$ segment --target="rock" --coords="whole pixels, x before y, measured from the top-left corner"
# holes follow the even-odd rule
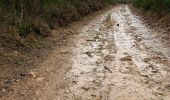
[[[36,91],[37,92],[35,92],[37,96],[38,94],[40,93]]]
[[[144,73],[140,73],[141,76],[148,78],[149,77],[148,74]]]
[[[26,95],[26,93],[18,93],[21,95]]]
[[[159,71],[155,69],[156,70],[152,70],[153,73],[157,73]]]
[[[60,53],[69,53],[70,50],[66,48],[62,48],[60,51]]]
[[[23,72],[19,73],[20,76],[25,77],[29,75],[27,72]]]
[[[5,83],[10,84],[14,82],[15,81],[11,79],[7,79],[5,82]]]
[[[142,39],[143,38],[139,37],[138,36],[137,41],[141,41]]]
[[[144,62],[148,63],[151,59],[149,58],[144,58]]]
[[[132,59],[132,57],[130,56],[126,56],[119,59],[122,61],[128,61],[126,60],[131,61]]]
[[[48,36],[52,33],[50,28],[48,24],[42,21],[40,21],[34,26],[36,27],[35,32],[45,37]]]
[[[39,77],[35,80],[39,82],[44,80],[44,77]]]
[[[165,88],[169,90],[170,92],[170,84],[168,84]]]
[[[92,52],[86,52],[86,53],[89,57],[93,57],[91,53]]]
[[[107,68],[109,67],[104,66],[104,68],[110,72],[111,73],[112,73],[111,69]]]
[[[97,95],[95,94],[91,94],[92,97],[97,97]]]
[[[16,51],[13,51],[13,55],[16,56],[20,56],[21,55],[20,52]]]
[[[86,72],[81,71],[83,72],[80,72],[80,74],[84,74]]]
[[[70,53],[67,51],[60,51],[60,53]]]
[[[0,90],[3,92],[7,92],[6,91],[4,88]]]
[[[104,55],[104,60],[109,61],[113,61],[114,60],[114,56],[110,55],[106,55],[105,57]]]
[[[45,85],[48,86],[50,84],[46,83]]]
[[[86,39],[86,41],[94,41],[94,39]]]
[[[164,78],[167,77],[168,72],[166,71],[161,71],[161,74]]]
[[[65,92],[65,93],[69,93],[70,91],[68,88]]]
[[[156,67],[151,64],[152,65],[150,65],[147,67],[151,69],[151,72],[156,73],[159,71]]]
[[[36,78],[36,73],[34,72],[29,72],[32,77],[35,78]]]
[[[48,72],[51,70],[47,69],[45,70]]]
[[[91,88],[88,86],[84,86],[81,88],[87,91]]]
[[[69,33],[74,34],[76,34],[79,33],[73,30],[69,30]]]
[[[148,79],[144,79],[143,82],[147,84],[149,83],[149,80]]]

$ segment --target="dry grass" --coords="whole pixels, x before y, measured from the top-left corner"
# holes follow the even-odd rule
[[[39,34],[44,35],[42,31],[41,32],[40,27],[43,27],[44,29],[44,24],[47,31],[49,29],[46,27],[53,28],[60,26],[67,26],[71,21],[75,21],[88,14],[92,12],[103,8],[110,0],[63,0],[0,0],[0,13],[1,11],[0,19],[4,21],[0,23],[0,28],[1,30],[3,26],[14,26],[17,28],[17,32],[18,32],[20,36],[25,36],[31,32],[34,32]],[[3,32],[4,34],[9,33],[7,32]],[[13,32],[11,32],[15,34],[17,33]],[[49,33],[45,34],[46,35]]]

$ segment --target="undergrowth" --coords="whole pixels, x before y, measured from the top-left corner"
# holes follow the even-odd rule
[[[107,5],[108,3],[112,3],[116,0],[0,0],[0,14],[1,12],[0,18],[1,22],[0,23],[0,34],[2,33],[9,34],[5,31],[4,27],[7,26],[5,30],[10,30],[11,27],[15,27],[15,28],[18,32],[20,36],[27,36],[30,32],[34,32],[43,35],[43,33],[45,33],[45,35],[49,35],[44,32],[43,31],[49,29],[46,27],[53,28],[60,26],[65,26],[72,21],[73,21],[77,20],[86,15],[97,10],[101,9]],[[14,33],[12,29],[9,33],[10,33]],[[12,34],[15,35],[17,34]]]
[[[143,8],[145,10],[151,10],[155,11],[166,10],[170,10],[170,0],[133,0],[133,5],[137,7]]]

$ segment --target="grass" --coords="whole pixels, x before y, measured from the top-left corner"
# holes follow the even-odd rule
[[[50,28],[54,28],[58,26],[65,26],[72,21],[73,21],[77,20],[86,15],[94,11],[101,9],[109,3],[111,3],[115,0],[0,0],[0,10],[1,14],[0,17],[1,21],[0,26],[0,34],[3,33],[7,34],[4,32],[6,31],[2,31],[2,27],[4,26],[13,27],[15,26],[18,30],[19,35],[22,36],[28,36],[26,35],[33,31],[37,33],[39,33],[42,31],[38,29],[41,27],[45,28],[44,27],[43,25],[47,24]]]
[[[14,35],[18,35],[22,37],[26,37],[29,33],[33,32],[37,33],[41,35],[48,35],[48,32],[44,32],[42,31],[47,30],[55,28],[59,26],[64,27],[68,25],[71,21],[75,21],[88,14],[97,10],[101,9],[107,5],[107,4],[116,3],[126,3],[130,1],[132,1],[134,6],[141,8],[145,10],[150,10],[157,11],[164,10],[169,11],[170,9],[170,0],[0,0],[0,14],[1,12],[0,18],[1,22],[0,23],[0,34],[11,34],[15,36],[13,37],[17,37]],[[40,30],[43,28],[45,30]],[[11,30],[11,29],[15,29],[16,30]],[[6,31],[9,30],[11,31]]]
[[[150,23],[153,27],[154,24],[154,26],[163,28],[167,30],[168,30],[167,33],[170,33],[168,32],[170,29],[170,11],[169,13],[170,9],[170,0],[133,0],[133,5],[138,8],[143,9],[141,10],[140,11],[140,15],[141,13],[143,17],[147,18],[146,21]]]
[[[141,8],[145,10],[151,10],[155,11],[166,10],[170,10],[170,0],[133,0],[133,5],[137,7]]]

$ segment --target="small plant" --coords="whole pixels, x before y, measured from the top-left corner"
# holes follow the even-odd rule
[[[34,21],[32,19],[28,18],[26,18],[22,23],[18,23],[18,25],[17,25],[19,29],[19,33],[21,33],[18,35],[25,37],[27,36],[27,34],[33,31],[34,23],[33,25]]]

